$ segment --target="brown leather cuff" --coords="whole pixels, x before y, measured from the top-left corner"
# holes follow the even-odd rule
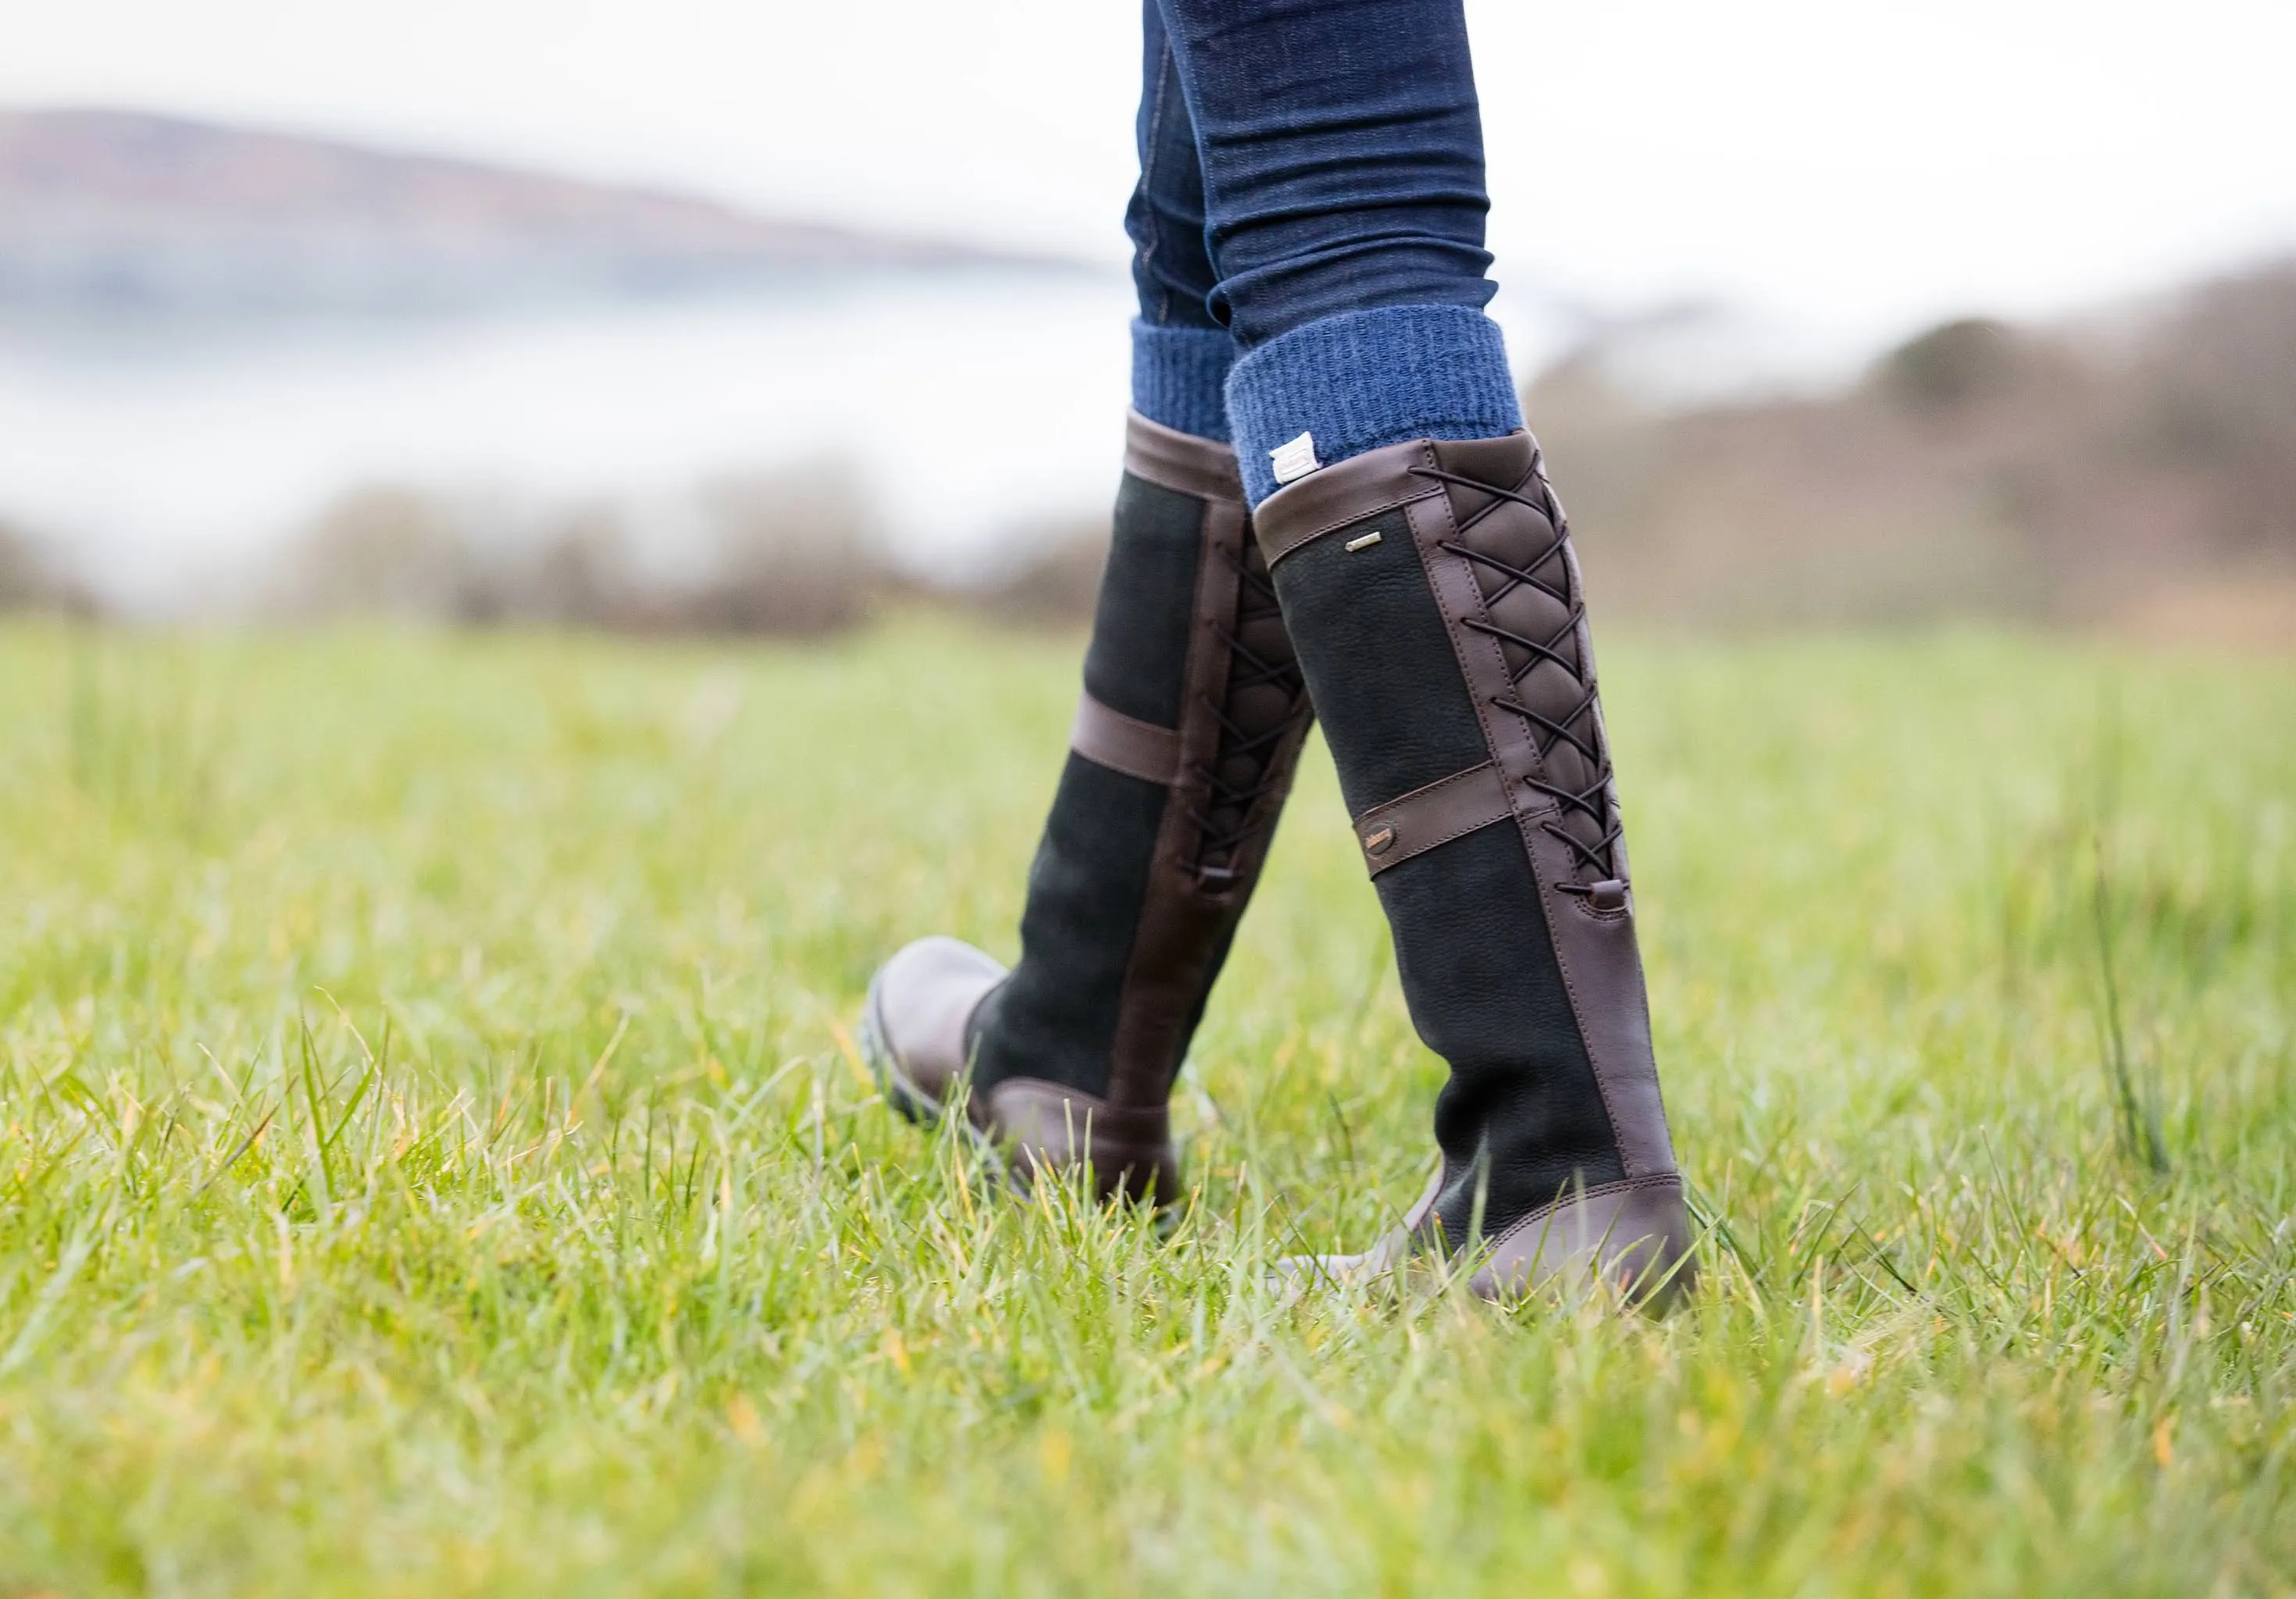
[[[1445,493],[1441,480],[1414,474],[1413,469],[1436,466],[1435,447],[1422,439],[1384,447],[1322,468],[1264,499],[1254,512],[1253,528],[1266,561],[1271,570],[1285,556],[1315,539],[1416,501]]]
[[[1201,500],[1242,501],[1243,493],[1234,454],[1228,446],[1164,427],[1136,413],[1128,414],[1125,471],[1131,475]]]

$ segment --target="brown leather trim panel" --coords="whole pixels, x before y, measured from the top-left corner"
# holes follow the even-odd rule
[[[1200,499],[1241,501],[1243,490],[1232,447],[1164,427],[1136,413],[1128,413],[1125,472],[1147,481]]]
[[[1123,715],[1086,693],[1080,694],[1070,738],[1071,750],[1094,763],[1149,782],[1168,785],[1177,779],[1181,758],[1181,740],[1179,733]]]
[[[1446,496],[1412,504],[1407,518],[1496,767],[1514,791],[1518,823],[1538,883],[1553,946],[1627,1177],[1636,1178],[1676,1169],[1650,1046],[1647,1011],[1630,910],[1596,913],[1581,897],[1563,894],[1554,885],[1569,881],[1569,852],[1541,824],[1554,816],[1554,803],[1522,781],[1540,774],[1540,759],[1532,734],[1522,718],[1492,709],[1491,701],[1513,689],[1505,658],[1496,639],[1462,626],[1464,619],[1486,617],[1480,592],[1468,561],[1442,548],[1457,535]]]
[[[1282,558],[1317,537],[1445,490],[1439,480],[1414,475],[1411,469],[1435,465],[1433,447],[1423,440],[1383,447],[1323,468],[1279,490],[1262,502],[1254,512],[1253,526],[1268,568],[1272,570]]]
[[[1572,858],[1566,846],[1534,820],[1524,818],[1521,829],[1538,878],[1556,956],[1610,1114],[1625,1174],[1633,1178],[1669,1172],[1677,1168],[1654,1062],[1647,1001],[1631,904],[1614,912],[1592,909],[1584,897],[1562,894],[1554,885],[1568,881]]]
[[[1481,828],[1513,817],[1506,781],[1496,765],[1487,762],[1371,808],[1355,821],[1356,834],[1370,874],[1374,877],[1389,867]]]

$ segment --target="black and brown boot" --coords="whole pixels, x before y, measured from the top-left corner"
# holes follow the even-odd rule
[[[1180,1192],[1167,1103],[1265,857],[1309,721],[1308,703],[1247,512],[1232,451],[1135,415],[1070,750],[1030,875],[1019,964],[1011,970],[956,939],[930,938],[900,949],[872,980],[862,1027],[864,1049],[890,1100],[916,1120],[934,1120],[963,1087],[971,1126],[1002,1152],[1018,1176],[1089,1169],[1096,1193],[1170,1203]]]
[[[1417,1253],[1473,1250],[1472,1286],[1488,1297],[1514,1297],[1559,1279],[1604,1281],[1643,1300],[1665,1301],[1685,1291],[1693,1272],[1690,1228],[1655,1070],[1625,850],[1576,557],[1533,439],[1521,433],[1479,441],[1397,444],[1315,471],[1261,503],[1253,522],[1392,933],[1400,983],[1420,1037],[1451,1067],[1433,1117],[1441,1169],[1399,1229],[1370,1254],[1317,1263],[1347,1274],[1383,1269]]]

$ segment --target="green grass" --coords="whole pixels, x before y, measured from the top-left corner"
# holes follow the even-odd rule
[[[1416,1191],[1440,1067],[1414,1043],[1326,764],[1316,754],[1180,1095],[1194,1199],[1172,1235],[1049,1190],[1008,1201],[877,1102],[849,1038],[872,964],[911,935],[948,930],[1005,954],[1070,703],[1076,645],[915,619],[819,651],[340,633],[234,640],[0,631],[0,1595],[529,1592],[2228,1594],[2296,1588],[2296,665],[1984,636],[1726,644],[1615,638],[1605,659],[1666,1085],[1684,1163],[1717,1226],[1695,1307],[1657,1326],[1588,1311],[1498,1313],[1432,1292],[1273,1295],[1260,1272],[1280,1252],[1365,1241]]]

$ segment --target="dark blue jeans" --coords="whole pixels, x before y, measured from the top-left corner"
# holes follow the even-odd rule
[[[1488,208],[1480,117],[1461,0],[1145,0],[1143,94],[1137,126],[1142,176],[1127,214],[1143,320],[1155,327],[1226,329],[1242,352],[1324,316],[1393,306],[1484,307],[1494,291],[1483,235]]]

